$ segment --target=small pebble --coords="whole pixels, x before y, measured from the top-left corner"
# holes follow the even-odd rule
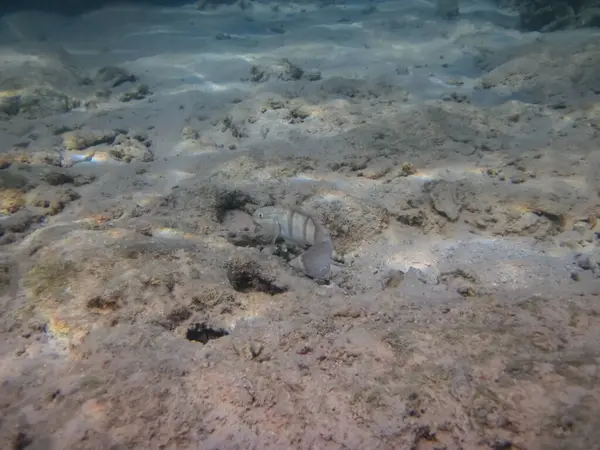
[[[576,260],[578,266],[584,270],[590,270],[592,266],[589,256],[585,255],[579,255]]]
[[[572,272],[570,276],[572,280],[576,281],[580,281],[580,274],[577,272]]]

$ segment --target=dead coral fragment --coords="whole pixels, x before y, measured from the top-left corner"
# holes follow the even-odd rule
[[[13,214],[23,207],[25,203],[24,191],[17,189],[0,189],[0,214]]]

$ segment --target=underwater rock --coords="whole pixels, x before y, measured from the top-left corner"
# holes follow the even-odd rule
[[[63,145],[65,149],[72,151],[85,149],[100,144],[110,144],[114,141],[117,134],[115,131],[109,130],[102,130],[83,129],[63,134]]]
[[[24,45],[5,50],[0,57],[2,68],[0,75],[0,116],[6,119],[16,116],[22,116],[33,119],[67,112],[82,105],[80,99],[86,95],[87,89],[83,80],[70,59],[70,55],[62,48],[56,46],[40,44],[32,49]]]
[[[39,208],[41,213],[46,213],[50,215],[55,215],[62,211],[70,202],[81,197],[77,192],[70,188],[64,187],[58,187],[53,189],[46,186],[41,186],[31,191],[27,196],[27,204],[35,208]]]
[[[321,79],[321,72],[314,70],[310,71],[306,71],[297,65],[292,63],[287,58],[283,58],[282,62],[284,70],[279,76],[280,79],[287,81],[305,79],[309,81],[317,81]]]
[[[137,77],[133,74],[129,72],[125,69],[120,67],[111,66],[107,66],[102,68],[98,70],[95,80],[97,84],[106,85],[107,87],[114,88],[124,83],[129,82],[133,83],[137,81]]]
[[[25,204],[24,197],[24,191],[19,189],[0,189],[0,214],[4,215],[13,214],[20,210]]]
[[[147,84],[140,84],[133,89],[125,93],[120,96],[120,102],[129,102],[133,100],[141,100],[152,94],[152,92]]]
[[[458,221],[463,205],[463,201],[461,193],[456,183],[441,180],[436,182],[432,182],[425,188],[429,193],[433,209],[438,213],[452,222]]]
[[[0,169],[5,169],[9,167],[13,164],[36,165],[46,165],[59,167],[61,164],[61,157],[60,152],[56,151],[29,149],[25,150],[12,150],[0,156]]]
[[[186,126],[182,128],[181,133],[181,137],[185,140],[195,141],[199,139],[200,139],[200,135],[199,131],[194,128],[190,126]]]
[[[377,235],[389,225],[389,212],[384,208],[370,203],[361,199],[354,198],[349,195],[336,198],[332,200],[328,195],[328,191],[324,190],[301,206],[309,212],[316,211],[314,215],[322,224],[328,228],[334,240],[336,251],[343,254],[355,249],[358,242],[362,242],[369,237]]]
[[[231,5],[235,4],[238,0],[200,0],[195,3],[196,8],[199,10],[213,9],[219,6],[220,5]]]
[[[116,161],[129,163],[134,160],[146,162],[153,161],[154,157],[150,148],[152,143],[144,132],[130,132],[126,135],[124,130],[103,130],[81,129],[75,131],[71,131],[63,134],[62,167],[69,167],[80,162],[90,161],[101,162],[111,159]]]
[[[0,112],[8,116],[13,116],[22,115],[31,119],[69,112],[74,108],[80,106],[81,102],[60,92],[50,88],[36,88],[34,89],[22,89],[6,93],[0,97]]]
[[[128,137],[125,141],[110,148],[109,153],[115,160],[129,163],[135,160],[145,162],[149,162],[154,160],[154,156],[146,144],[135,139],[129,139]]]
[[[549,34],[539,38],[540,40],[493,55],[482,56],[481,65],[489,72],[480,78],[481,87],[486,90],[510,90],[514,99],[523,103],[548,105],[553,108],[569,108],[589,105],[598,91],[600,77],[599,62],[597,56],[600,46],[597,38],[592,35],[579,34],[567,41],[557,34]],[[534,111],[529,111],[521,106],[523,114],[530,115]]]
[[[600,3],[596,0],[591,0],[579,2],[572,2],[565,0],[516,0],[515,5],[519,9],[520,23],[521,29],[529,31],[554,31],[566,29],[571,29],[591,27],[600,27]]]
[[[248,131],[244,124],[247,118],[242,118],[234,119],[232,115],[227,115],[222,121],[222,126],[221,130],[223,133],[229,130],[234,138],[240,139],[243,138],[248,137]]]
[[[68,184],[73,184],[75,180],[74,177],[67,173],[63,172],[54,171],[44,174],[43,178],[45,182],[53,186]]]
[[[287,58],[283,58],[280,65],[273,67],[267,67],[256,65],[252,65],[250,69],[250,77],[241,81],[250,81],[255,83],[259,83],[268,81],[272,75],[277,74],[278,79],[285,81],[296,81],[301,80],[314,81],[318,81],[322,79],[321,71],[315,70],[306,70],[293,63]]]
[[[459,4],[458,0],[437,0],[436,5],[436,15],[445,19],[451,19],[455,18],[459,16]]]

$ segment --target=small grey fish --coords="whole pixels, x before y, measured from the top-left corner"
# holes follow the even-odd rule
[[[334,250],[329,230],[318,222],[309,214],[296,207],[269,206],[257,209],[253,215],[254,222],[262,228],[272,240],[271,245],[274,245],[278,238],[282,238],[287,242],[304,247],[311,247],[299,256],[300,269],[309,277],[321,280],[325,280],[329,278],[331,267],[331,260]]]

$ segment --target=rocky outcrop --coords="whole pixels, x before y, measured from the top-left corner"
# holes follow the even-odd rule
[[[532,31],[554,31],[564,29],[570,29],[600,26],[600,0],[515,0],[510,2],[512,6],[518,8],[520,16],[520,25],[523,30]]]

